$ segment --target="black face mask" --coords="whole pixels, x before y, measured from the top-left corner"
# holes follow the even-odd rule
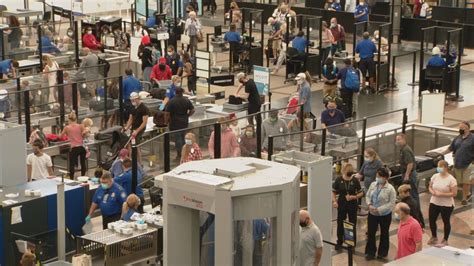
[[[464,135],[465,131],[464,129],[459,129],[459,131],[460,135]]]
[[[304,222],[299,221],[301,222],[298,224],[302,227],[307,227],[308,226],[307,221],[306,219]]]

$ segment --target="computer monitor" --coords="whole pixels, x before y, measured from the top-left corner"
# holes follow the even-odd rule
[[[215,26],[214,29],[214,36],[215,36],[217,37],[222,35],[222,27],[220,24],[219,26]]]

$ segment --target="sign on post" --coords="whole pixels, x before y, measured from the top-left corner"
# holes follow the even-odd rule
[[[254,69],[253,78],[256,84],[258,91],[260,95],[264,96],[268,95],[270,84],[270,69],[265,67],[259,66],[254,66],[253,69]]]
[[[344,229],[344,243],[349,246],[353,247],[355,245],[354,232],[354,224],[347,221],[344,221],[343,225]]]

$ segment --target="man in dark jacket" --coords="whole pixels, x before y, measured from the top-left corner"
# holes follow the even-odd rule
[[[415,200],[411,197],[410,193],[411,187],[409,184],[404,184],[398,187],[398,191],[400,199],[400,201],[406,203],[410,208],[410,215],[417,220],[420,224],[422,228],[425,228],[425,225],[423,215]]]

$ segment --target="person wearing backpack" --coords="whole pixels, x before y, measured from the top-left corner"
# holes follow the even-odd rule
[[[149,36],[143,36],[141,40],[141,44],[139,48],[138,55],[138,56],[141,60],[141,65],[143,76],[143,80],[149,82],[153,66],[156,64],[156,58],[154,57],[153,48],[151,44],[151,41]]]
[[[325,98],[329,96],[331,97],[335,97],[336,96],[337,88],[337,81],[338,69],[335,62],[334,62],[332,58],[327,58],[323,67],[322,72],[322,76],[324,83],[323,91],[324,97],[322,98]]]
[[[350,59],[345,59],[344,62],[345,66],[337,75],[337,79],[341,81],[341,89],[340,91],[344,106],[343,111],[346,118],[352,117],[353,111],[353,94],[359,92],[360,88],[360,82],[359,71],[354,68]]]
[[[359,64],[359,68],[361,72],[364,79],[364,86],[368,75],[369,79],[369,86],[372,90],[375,89],[375,76],[376,72],[375,67],[374,55],[377,51],[377,48],[374,43],[370,40],[370,36],[369,32],[363,32],[363,40],[358,43],[356,47],[356,53],[360,59]]]

